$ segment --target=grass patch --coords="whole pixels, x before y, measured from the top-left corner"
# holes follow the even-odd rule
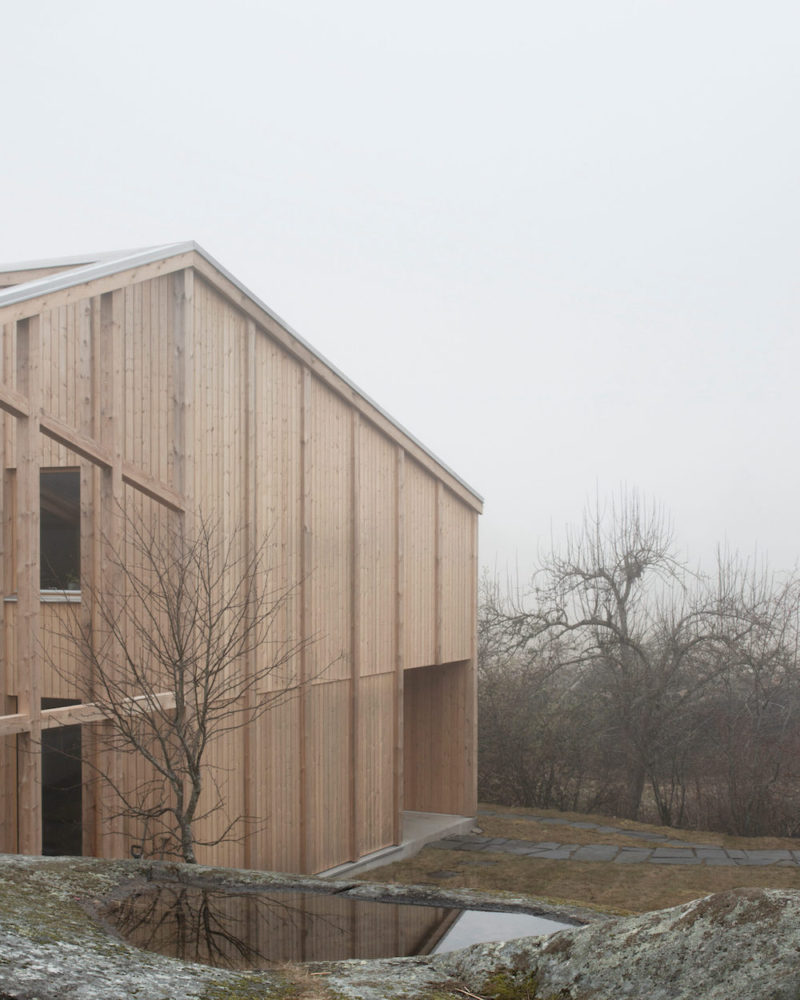
[[[601,826],[611,826],[626,830],[644,831],[661,835],[666,839],[693,844],[718,845],[733,849],[765,850],[780,849],[800,850],[800,839],[771,837],[742,837],[711,831],[681,829],[637,822],[622,818],[588,813],[563,812],[547,809],[533,809],[485,804],[480,804],[479,809],[486,809],[503,814],[498,816],[478,815],[476,824],[488,832],[490,825],[494,823],[514,822],[514,816],[524,817],[531,816],[564,820],[568,822],[591,822]],[[520,819],[514,828],[517,832],[513,834],[488,834],[499,836],[517,836],[521,839],[532,840],[540,838],[525,835],[525,831],[535,827],[548,833],[542,840],[575,843],[607,843],[624,845],[617,834],[610,835],[553,824],[537,824],[532,820]],[[589,840],[578,840],[579,834],[588,834]],[[642,846],[642,841],[636,840],[636,846]],[[630,840],[624,844],[631,847]]]
[[[509,855],[478,855],[481,866],[465,864],[465,853],[426,848],[416,857],[364,873],[363,878],[376,881],[412,884],[434,884],[449,888],[469,888],[487,891],[529,895],[555,903],[565,903],[617,914],[641,913],[680,904],[704,895],[739,887],[784,888],[800,890],[800,868],[744,867],[665,866],[648,864],[631,865],[597,862],[559,861]],[[437,878],[431,873],[447,869],[457,874]]]
[[[503,817],[479,816],[477,824],[486,836],[501,837],[536,842],[553,842],[583,845],[592,844],[606,844],[637,847],[650,846],[650,842],[644,842],[640,839],[614,834],[605,834],[568,826],[553,825]]]
[[[642,913],[684,903],[701,896],[740,887],[800,889],[800,867],[718,867],[695,865],[616,864],[612,862],[558,861],[496,853],[449,851],[426,847],[417,856],[357,876],[371,881],[436,885],[446,888],[469,888],[484,891],[524,894],[555,903],[564,903],[616,914]],[[695,831],[682,831],[603,816],[540,810],[509,809],[487,806],[503,811],[503,816],[479,816],[477,822],[486,835],[532,841],[648,847],[659,845],[624,835],[625,830],[658,833],[670,840],[697,844],[720,845],[736,850],[800,849],[800,841],[787,838],[745,838]],[[606,835],[561,824],[545,824],[522,818],[526,815],[620,827],[623,832]]]

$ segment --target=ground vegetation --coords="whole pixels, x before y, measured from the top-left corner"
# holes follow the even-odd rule
[[[495,893],[525,893],[556,906],[570,906],[617,914],[638,914],[682,904],[705,894],[723,892],[740,887],[800,891],[800,866],[774,864],[731,866],[668,864],[622,864],[606,861],[553,860],[511,852],[451,850],[438,846],[428,846],[415,856],[369,872],[357,877],[389,883],[428,885],[450,890],[466,888]],[[598,814],[536,810],[534,819],[530,810],[519,808],[488,816],[481,807],[477,821],[484,836],[519,840],[579,844],[604,844],[627,848],[648,844],[636,835],[647,834],[663,838],[658,843],[720,845],[729,850],[800,850],[797,840],[790,838],[754,838],[691,832],[626,820],[616,821],[616,832],[602,833],[605,816]],[[579,824],[591,824],[601,829],[583,829]]]

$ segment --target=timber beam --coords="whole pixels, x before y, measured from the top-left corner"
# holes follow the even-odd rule
[[[76,431],[57,419],[42,415],[39,421],[39,426],[41,433],[67,448],[81,457],[98,466],[105,469],[110,469],[113,465],[111,455],[91,438]]]
[[[27,418],[30,414],[30,408],[28,400],[25,396],[6,386],[0,385],[0,410],[18,418]]]
[[[90,437],[80,433],[58,419],[42,414],[37,422],[41,433],[91,463],[107,471],[113,469],[115,462],[112,453]],[[174,512],[185,513],[186,503],[179,493],[160,481],[150,476],[130,463],[123,461],[121,472],[123,482]],[[24,396],[5,386],[0,385],[0,410],[18,418],[27,418],[31,413],[28,401]]]
[[[42,710],[39,725],[42,730],[56,728],[62,726],[94,723],[106,720],[110,717],[110,712],[90,703]],[[116,711],[126,713],[130,708],[130,714],[144,714],[164,710],[169,711],[175,707],[175,697],[173,692],[162,692],[155,695],[143,695],[121,702]],[[32,728],[32,720],[30,715],[25,713],[0,716],[0,737],[30,732]]]

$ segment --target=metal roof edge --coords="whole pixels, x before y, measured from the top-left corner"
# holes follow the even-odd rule
[[[313,355],[396,428],[482,504],[485,499],[436,455],[313,346],[201,246],[192,240],[145,248],[135,251],[119,251],[96,262],[14,286],[0,293],[0,308],[112,274],[191,251],[196,252]],[[73,258],[78,261],[87,260],[85,256]],[[49,266],[57,266],[57,261],[51,261]],[[11,269],[24,269],[18,265]]]
[[[114,251],[106,251],[34,260],[16,261],[0,263],[0,274],[16,271],[35,270],[51,267],[64,267],[86,265],[92,264],[119,257],[126,256],[152,249],[152,246],[144,247],[130,248]]]
[[[25,300],[65,289],[82,283],[189,251],[197,249],[196,243],[190,242],[159,245],[130,252],[122,251],[109,256],[105,259],[83,265],[48,276],[21,283],[0,292],[0,307],[19,303]]]

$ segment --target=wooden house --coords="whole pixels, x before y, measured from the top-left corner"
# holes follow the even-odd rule
[[[42,853],[65,853],[126,857],[141,833],[114,818],[113,807],[102,796],[85,794],[89,776],[77,773],[77,827],[71,838],[58,825],[52,791],[59,782],[57,746],[98,724],[79,695],[80,657],[58,643],[59,630],[89,589],[104,587],[103,531],[114,509],[168,511],[177,518],[211,510],[225,531],[245,523],[254,541],[269,532],[279,574],[298,592],[287,628],[318,640],[298,654],[304,684],[294,697],[214,746],[228,817],[246,815],[256,820],[246,837],[220,844],[199,860],[224,865],[318,873],[400,842],[404,810],[470,816],[476,805],[475,708],[477,525],[482,499],[196,244],[184,243],[121,253],[0,268],[0,390],[2,469],[2,634],[0,675],[0,852]],[[119,762],[119,781],[136,764]]]

